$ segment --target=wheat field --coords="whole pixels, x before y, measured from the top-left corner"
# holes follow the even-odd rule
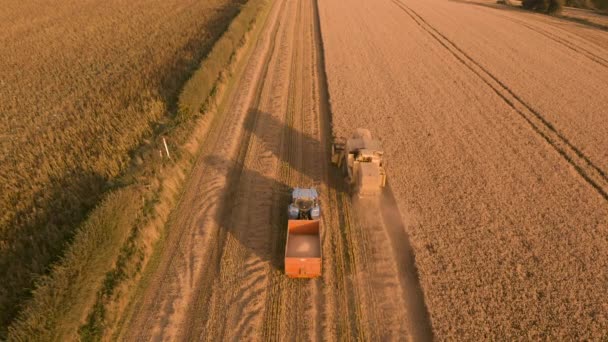
[[[53,4],[27,1],[4,4],[0,10],[0,274],[4,275],[0,287],[0,330],[4,330],[14,315],[18,304],[28,296],[38,276],[46,272],[50,264],[58,259],[79,223],[129,164],[132,152],[162,124],[169,124],[174,115],[178,95],[184,83],[245,1],[239,0],[210,0],[202,2],[190,0],[150,1],[137,0],[89,1],[63,0]]]

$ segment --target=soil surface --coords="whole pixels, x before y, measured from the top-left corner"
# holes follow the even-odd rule
[[[150,268],[143,288],[124,321],[121,337],[140,340],[443,340],[448,339],[493,340],[538,338],[602,339],[608,330],[608,129],[608,92],[608,35],[604,30],[484,2],[433,0],[276,0],[224,112],[217,117],[181,200],[172,217],[158,265]],[[283,271],[290,188],[315,186],[319,192],[323,216],[321,220],[322,277],[310,280],[288,279]],[[368,128],[384,145],[389,185],[379,197],[352,198],[339,170],[330,164],[332,136],[348,137],[358,127]]]

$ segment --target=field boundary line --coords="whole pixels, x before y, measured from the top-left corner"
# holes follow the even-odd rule
[[[116,189],[102,195],[102,200],[93,208],[84,222],[79,225],[77,235],[83,235],[87,248],[75,240],[66,250],[80,249],[83,253],[70,259],[89,262],[100,255],[110,253],[110,247],[97,251],[100,241],[98,220],[91,218],[102,216],[101,222],[116,220],[123,223],[118,227],[129,232],[127,241],[111,248],[118,248],[119,252],[110,256],[105,260],[114,260],[108,268],[102,267],[103,279],[82,283],[75,277],[60,277],[64,271],[75,272],[80,278],[100,271],[101,266],[89,270],[85,267],[72,268],[67,257],[54,265],[48,278],[43,284],[38,284],[37,288],[53,291],[41,300],[33,297],[26,305],[31,308],[18,318],[31,324],[33,315],[42,315],[35,323],[43,328],[28,328],[18,327],[17,319],[11,327],[11,339],[47,339],[40,336],[53,335],[55,339],[96,338],[109,337],[122,325],[122,315],[133,309],[130,301],[138,291],[138,284],[145,276],[147,266],[155,263],[154,251],[166,238],[166,225],[171,219],[169,207],[174,207],[183,195],[187,177],[196,167],[193,163],[207,140],[207,136],[200,136],[201,132],[206,132],[218,116],[214,109],[201,109],[195,116],[170,121],[172,126],[162,128],[163,134],[153,134],[152,139],[157,140],[166,135],[172,155],[172,160],[163,159],[158,163],[139,165],[120,174],[116,181]],[[199,63],[208,63],[213,57],[219,76],[214,81],[218,91],[200,94],[211,107],[215,108],[223,99],[222,95],[228,92],[226,81],[231,79],[232,73],[238,62],[237,55],[247,48],[243,44],[255,28],[261,0],[251,0],[238,11],[212,45],[208,54]],[[144,154],[150,150],[156,155],[155,143],[142,142],[132,161],[141,156],[147,162]],[[214,51],[221,45],[226,47],[229,42],[231,55],[221,60]],[[74,291],[91,292],[86,301],[77,302],[78,308],[66,302],[79,300]],[[72,321],[66,321],[70,326],[68,330],[51,321],[68,316]],[[117,198],[117,193],[130,193],[132,198]],[[126,217],[137,216],[136,222],[126,223]],[[122,209],[108,212],[108,208],[115,207]],[[126,214],[123,210],[136,206]]]
[[[575,146],[562,134],[539,112],[526,102],[495,76],[443,34],[431,25],[416,12],[399,0],[390,0],[401,9],[418,25],[454,56],[458,60],[475,74],[521,117],[529,124],[533,131],[545,140],[587,183],[593,187],[604,200],[608,201],[608,175],[591,161],[582,151]]]

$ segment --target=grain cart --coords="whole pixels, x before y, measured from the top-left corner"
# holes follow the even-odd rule
[[[347,181],[351,186],[352,191],[360,196],[376,195],[386,186],[386,175],[384,167],[383,152],[380,141],[372,139],[370,131],[359,127],[348,140],[340,139],[335,139],[332,149],[332,162],[345,171]]]
[[[292,202],[288,207],[288,222],[285,255],[285,273],[292,278],[311,278],[320,276],[321,272],[321,256],[322,258],[320,239],[320,209],[317,190],[313,188],[309,189],[295,188],[292,192]]]

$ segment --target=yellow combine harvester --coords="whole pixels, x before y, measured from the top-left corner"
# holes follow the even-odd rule
[[[386,184],[386,175],[384,167],[383,155],[384,153],[380,141],[372,139],[370,131],[359,127],[348,140],[337,138],[332,146],[332,162],[339,167],[343,168],[347,178],[347,181],[351,186],[352,191],[359,196],[368,196],[378,194]]]

